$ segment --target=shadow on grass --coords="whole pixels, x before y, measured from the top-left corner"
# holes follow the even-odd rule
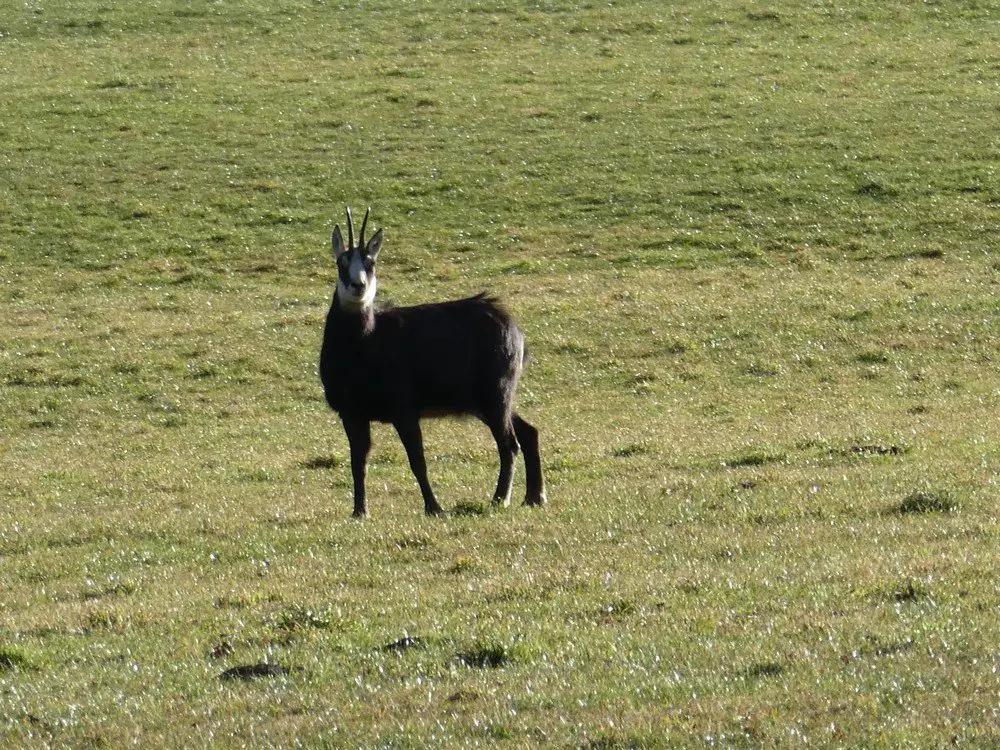
[[[949,513],[958,509],[958,504],[950,492],[943,490],[920,490],[909,493],[898,505],[889,510],[900,515],[909,515],[935,513]]]

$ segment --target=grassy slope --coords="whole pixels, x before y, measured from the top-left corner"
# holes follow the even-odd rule
[[[996,741],[997,610],[995,293],[1000,29],[995,4],[480,3],[164,3],[136,7],[87,2],[23,4],[0,21],[0,286],[4,307],[0,353],[0,737],[12,743],[189,745],[207,741],[419,745],[438,743],[671,744],[933,744]],[[385,297],[403,304],[490,288],[511,300],[535,357],[522,386],[521,407],[542,429],[552,505],[543,511],[484,512],[496,461],[484,430],[463,422],[427,425],[433,480],[452,516],[427,521],[392,431],[377,430],[368,523],[350,522],[345,439],[322,403],[314,366],[332,275],[326,241],[343,204],[371,205],[388,235],[381,278]],[[304,668],[290,677],[246,686],[219,683],[223,668],[265,659]],[[899,514],[900,503],[919,490],[952,510]],[[380,649],[406,632],[423,640],[400,655]]]

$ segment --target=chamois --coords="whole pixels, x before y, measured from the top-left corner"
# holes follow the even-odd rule
[[[495,439],[501,464],[493,504],[509,505],[515,456],[523,450],[526,478],[525,505],[537,506],[547,502],[536,429],[513,410],[515,390],[525,362],[523,334],[497,300],[482,293],[466,299],[378,310],[374,306],[376,286],[375,263],[384,238],[381,228],[365,243],[365,232],[370,210],[366,211],[356,247],[351,210],[347,208],[348,243],[345,247],[339,224],[333,228],[332,247],[338,270],[337,285],[326,321],[318,371],[329,407],[339,415],[349,442],[353,481],[354,517],[367,516],[365,482],[371,441],[370,426],[372,421],[392,424],[400,438],[423,497],[425,514],[442,512],[428,481],[420,423],[421,417],[472,416],[486,424]]]

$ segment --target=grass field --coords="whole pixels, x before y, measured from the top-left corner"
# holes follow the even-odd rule
[[[719,746],[985,747],[1000,744],[999,299],[1000,7],[996,2],[666,2],[387,0],[381,2],[32,0],[6,4],[0,19],[0,746],[632,747]],[[497,457],[486,429],[472,422],[429,422],[424,429],[432,482],[447,514],[427,519],[395,434],[378,427],[369,482],[370,520],[352,521],[346,438],[324,403],[315,365],[335,275],[328,239],[346,204],[372,208],[387,237],[379,262],[382,301],[406,305],[489,289],[505,299],[527,335],[531,356],[518,407],[541,431],[550,506],[490,509]],[[225,670],[267,661],[289,673],[247,681],[219,679]]]

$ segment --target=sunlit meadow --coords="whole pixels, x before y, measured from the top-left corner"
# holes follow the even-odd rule
[[[1000,618],[998,448],[1000,5],[994,2],[654,2],[570,0],[194,1],[28,0],[0,8],[0,745],[18,746],[623,747],[727,746],[982,747],[1000,743]],[[371,208],[387,237],[379,260],[382,302],[407,305],[488,290],[507,300],[531,348],[517,407],[540,428],[550,505],[490,509],[497,455],[486,429],[468,420],[425,424],[431,479],[447,514],[428,519],[392,428],[378,427],[369,480],[370,519],[354,521],[344,431],[324,404],[315,366],[335,273],[328,240],[346,205]]]

